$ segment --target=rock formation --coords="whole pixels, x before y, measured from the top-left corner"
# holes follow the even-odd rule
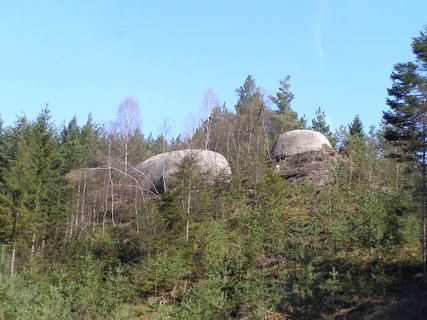
[[[275,159],[283,159],[287,157],[306,152],[313,151],[319,151],[323,149],[332,149],[331,144],[325,136],[319,132],[311,130],[293,130],[280,135],[276,142],[274,144],[272,149],[271,154]]]
[[[317,131],[307,130],[295,130],[282,134],[275,143],[270,154],[278,161],[277,169],[280,174],[286,179],[293,181],[300,181],[306,179],[312,182],[315,188],[319,188],[325,184],[327,175],[327,169],[336,158],[337,154],[326,137]]]
[[[167,186],[173,174],[177,172],[181,161],[186,157],[190,157],[195,160],[200,172],[210,172],[212,178],[219,179],[223,178],[226,179],[231,175],[231,170],[228,161],[220,154],[209,150],[191,149],[184,149],[186,150],[181,150],[163,153],[152,157],[146,160],[137,166],[135,172],[131,174],[135,176],[141,185],[156,192],[160,192],[164,190],[164,186]]]

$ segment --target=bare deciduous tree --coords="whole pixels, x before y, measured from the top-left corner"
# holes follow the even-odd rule
[[[117,114],[117,119],[111,123],[110,133],[110,137],[113,142],[118,144],[124,154],[124,171],[127,175],[128,167],[128,158],[132,148],[130,144],[131,139],[135,133],[139,132],[141,128],[141,121],[140,117],[139,106],[136,100],[132,97],[128,97],[119,104]]]
[[[219,107],[219,100],[216,93],[210,88],[209,89],[205,91],[203,102],[202,116],[202,120],[205,131],[206,136],[205,137],[205,149],[208,149],[208,147],[213,129],[213,113],[215,108]]]

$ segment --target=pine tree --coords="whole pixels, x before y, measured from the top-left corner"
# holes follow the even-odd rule
[[[294,98],[294,94],[290,91],[290,86],[289,82],[291,77],[288,75],[282,80],[280,80],[280,86],[277,93],[276,92],[276,96],[270,96],[271,101],[276,105],[278,109],[278,113],[281,114],[290,113],[291,116],[295,114],[296,116],[296,114],[291,108],[291,103]]]
[[[318,107],[315,112],[315,117],[312,121],[311,129],[319,132],[326,136],[329,140],[332,146],[335,146],[337,142],[337,138],[333,135],[330,129],[330,125],[326,123],[326,115],[324,111],[319,107]]]
[[[326,119],[326,115],[324,111],[319,107],[318,107],[315,112],[315,117],[312,121],[311,129],[319,132],[327,136],[331,134],[330,127],[331,126],[327,124]]]
[[[270,100],[277,106],[277,112],[268,112],[267,116],[269,128],[269,135],[272,141],[275,141],[279,135],[290,130],[295,129],[304,129],[305,127],[304,119],[302,118],[298,119],[298,115],[297,112],[293,111],[291,107],[292,100],[294,99],[294,94],[290,90],[290,76],[288,75],[282,80],[280,80],[280,86],[275,96],[269,96]]]
[[[254,110],[259,112],[264,108],[264,104],[262,100],[262,96],[259,88],[256,86],[255,81],[251,75],[248,75],[243,85],[239,88],[235,90],[239,98],[237,102],[235,107],[237,114],[243,114],[254,109]]]
[[[393,82],[392,86],[388,91],[389,98],[387,100],[387,104],[391,109],[384,113],[383,117],[386,127],[385,134],[385,138],[401,150],[403,157],[395,153],[395,156],[400,156],[402,160],[409,161],[413,163],[415,169],[419,169],[421,173],[421,232],[423,259],[423,271],[424,279],[427,280],[427,257],[426,222],[426,205],[427,197],[426,192],[427,138],[427,26],[422,33],[417,37],[413,39],[412,46],[412,50],[415,56],[415,62],[398,63],[394,67],[391,77]]]

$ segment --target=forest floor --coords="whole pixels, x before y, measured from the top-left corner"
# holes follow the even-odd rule
[[[378,319],[385,320],[423,320],[427,319],[427,283],[422,283],[422,274],[416,273],[402,281],[402,283],[394,285],[387,298],[375,300],[366,300],[348,309],[342,310],[329,319],[354,320],[352,319],[374,320]]]

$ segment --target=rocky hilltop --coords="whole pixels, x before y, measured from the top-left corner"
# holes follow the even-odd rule
[[[293,181],[300,181],[307,179],[312,182],[317,189],[325,184],[327,173],[327,169],[336,158],[337,154],[326,137],[319,132],[310,130],[294,130],[282,134],[275,143],[271,151],[271,155],[277,162],[276,168],[281,175],[286,179]]]

